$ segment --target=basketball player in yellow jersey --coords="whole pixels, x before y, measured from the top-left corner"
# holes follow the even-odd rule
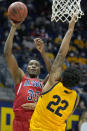
[[[40,96],[34,112],[31,119],[30,126],[30,131],[65,131],[66,125],[66,121],[68,118],[73,112],[78,102],[78,97],[77,93],[71,88],[77,85],[80,79],[80,77],[79,73],[76,69],[72,68],[67,68],[64,72],[62,77],[61,77],[62,67],[65,58],[69,49],[69,45],[74,28],[75,24],[76,16],[75,14],[69,24],[69,28],[64,38],[58,53],[54,62],[51,68],[51,71],[49,75],[49,78],[43,89],[41,96]],[[29,106],[33,106],[32,102]],[[60,83],[59,80],[59,79],[62,78],[61,81]]]

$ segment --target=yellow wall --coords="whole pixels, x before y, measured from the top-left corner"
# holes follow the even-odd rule
[[[1,131],[14,131],[12,129],[12,125],[14,117],[13,109],[12,108],[2,107],[1,108]],[[73,115],[68,119],[67,124],[67,129],[72,129],[72,121],[79,121],[79,115]],[[8,113],[10,116],[10,122],[8,126],[6,123],[7,119],[6,121]]]
[[[1,131],[14,131],[12,129],[12,125],[14,117],[13,109],[11,108],[1,107]],[[10,124],[8,126],[6,123],[7,116],[9,113],[10,117]]]

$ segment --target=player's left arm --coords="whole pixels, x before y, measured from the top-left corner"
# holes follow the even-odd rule
[[[48,90],[57,82],[59,81],[61,75],[62,69],[63,64],[66,56],[69,49],[69,46],[70,42],[74,29],[76,17],[78,15],[74,14],[69,24],[68,30],[63,40],[58,53],[51,68],[50,75],[49,73],[49,78],[47,82],[47,85],[49,85],[49,89],[48,89],[46,85],[43,89],[43,93],[44,92]]]
[[[23,107],[21,108],[28,110],[34,110],[36,106],[36,103],[26,103],[20,106]]]
[[[73,15],[73,16],[69,24],[68,30],[63,40],[58,53],[54,62],[51,69],[50,76],[49,76],[52,82],[54,83],[60,79],[61,71],[62,73],[62,68],[64,61],[69,49],[70,42],[74,29],[76,17],[76,15]]]

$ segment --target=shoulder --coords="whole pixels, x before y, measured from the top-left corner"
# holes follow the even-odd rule
[[[72,88],[73,94],[77,97],[79,97],[79,93],[77,89],[76,88]]]
[[[75,91],[77,90],[73,90],[75,98],[75,109],[79,103],[79,94]]]
[[[49,81],[49,79],[43,88],[42,93],[42,94],[46,94],[54,89],[55,86],[58,85],[58,82],[55,82],[55,84],[51,84]]]
[[[73,89],[73,94],[76,98],[76,101],[80,100],[79,99],[79,94],[77,90],[75,89]]]

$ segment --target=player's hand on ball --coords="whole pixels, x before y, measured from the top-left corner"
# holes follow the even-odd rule
[[[18,23],[14,23],[12,20],[11,23],[14,28],[18,28],[22,22]]]
[[[35,38],[34,40],[36,49],[41,53],[45,52],[44,51],[44,44],[43,40],[42,40],[39,38]]]

